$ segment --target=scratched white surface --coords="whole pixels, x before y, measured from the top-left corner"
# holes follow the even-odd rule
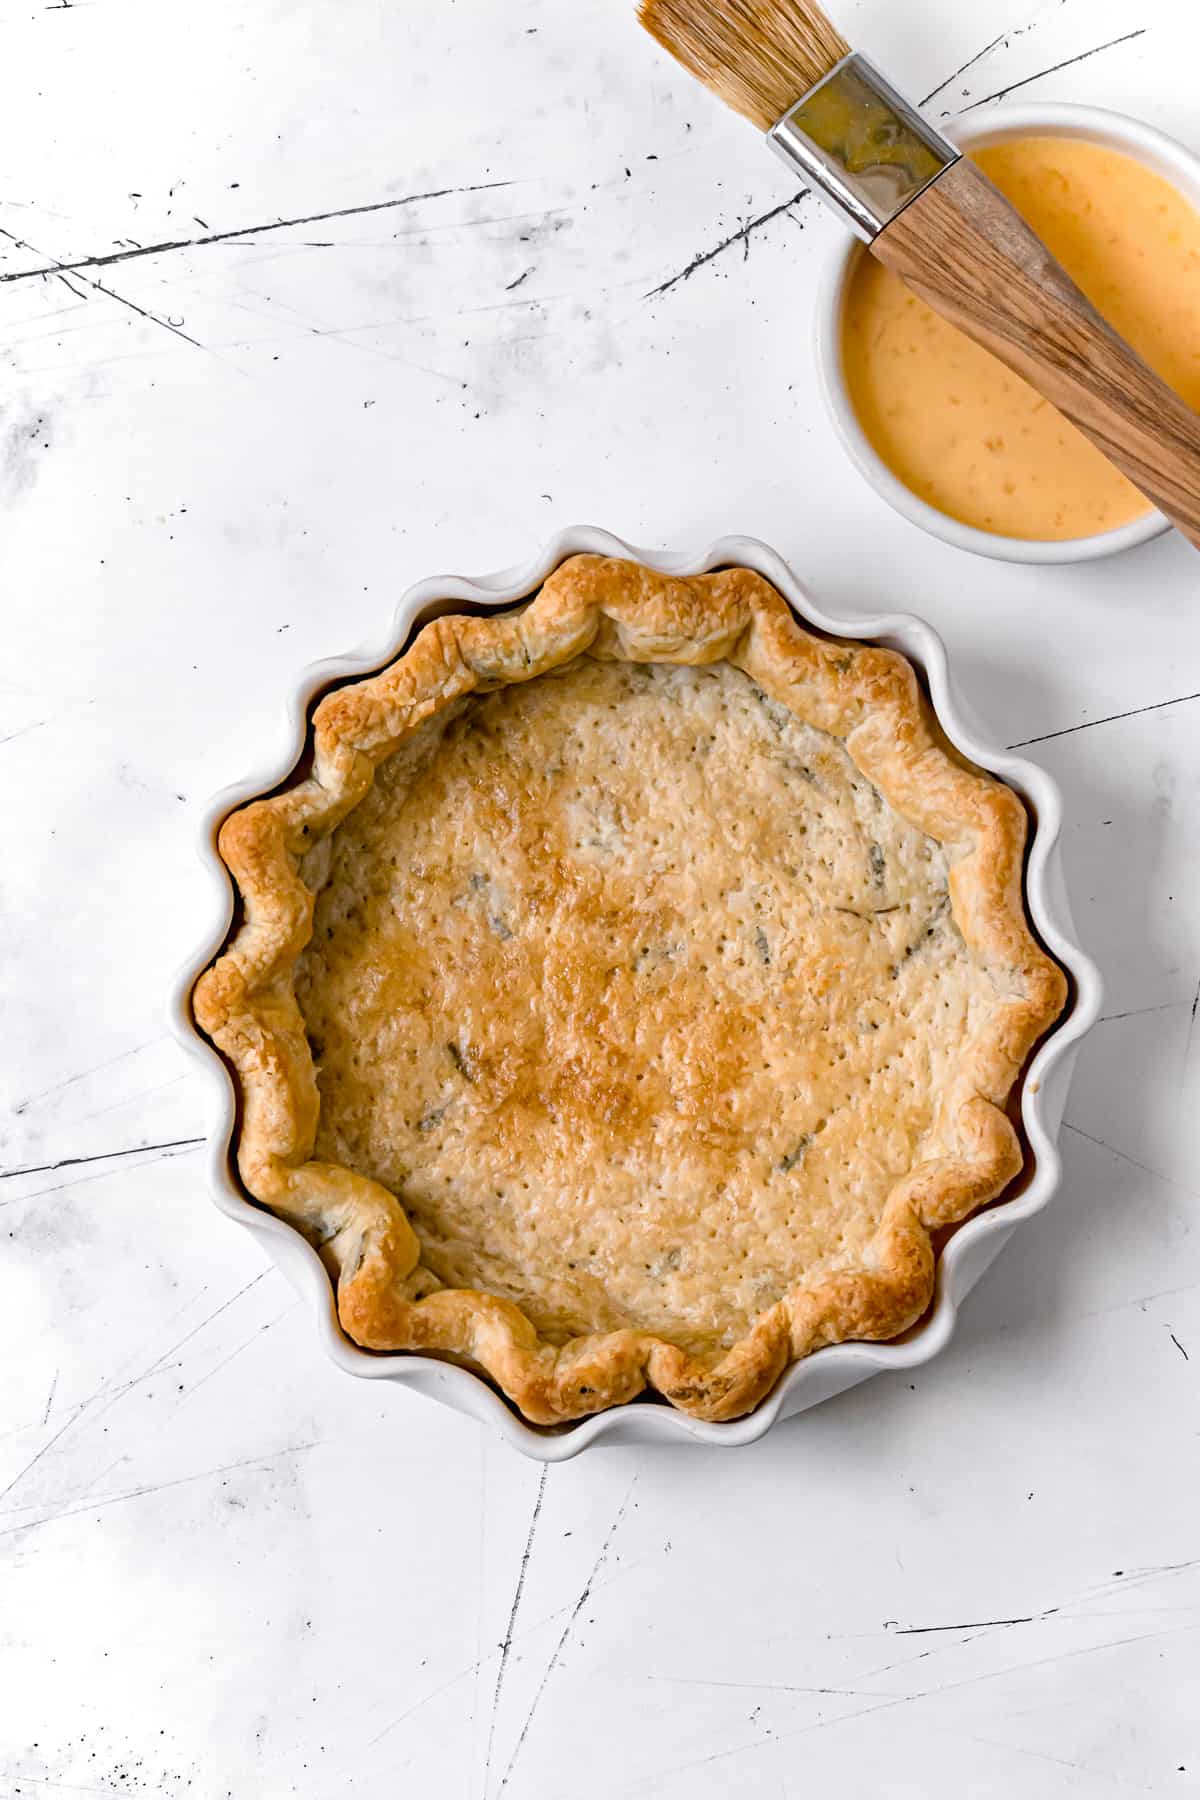
[[[817,407],[809,324],[815,276],[837,230],[807,204],[777,213],[674,284],[671,277],[788,199],[786,174],[640,37],[622,2],[212,1],[197,13],[145,0],[8,1],[0,18],[0,356],[3,1091],[0,1289],[0,1795],[431,1796],[441,1800],[851,1796],[1180,1794],[1200,1788],[1200,1386],[1200,1022],[1200,562],[1174,539],[1110,565],[1053,572],[980,565],[917,535],[856,481]],[[1064,1132],[1066,1188],[975,1293],[951,1351],[914,1381],[880,1379],[737,1454],[604,1450],[542,1474],[464,1419],[325,1366],[302,1308],[203,1192],[198,1086],[162,1027],[163,992],[206,912],[192,845],[196,805],[279,742],[282,697],[297,666],[378,632],[401,588],[439,566],[475,573],[527,557],[553,527],[580,519],[674,548],[740,529],[772,541],[835,607],[917,609],[945,634],[969,696],[1002,742],[1031,740],[1068,794],[1066,861],[1082,938],[1106,969],[1109,1014],[1085,1049]],[[1192,0],[860,0],[837,16],[919,95],[992,44],[933,104],[950,112],[1001,91],[1125,107],[1199,146],[1200,20]]]

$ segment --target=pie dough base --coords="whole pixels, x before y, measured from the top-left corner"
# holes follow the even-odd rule
[[[313,775],[227,820],[219,844],[245,903],[241,928],[194,994],[196,1018],[233,1064],[243,1099],[238,1165],[248,1192],[311,1236],[336,1276],[342,1328],[365,1348],[443,1353],[490,1375],[534,1423],[555,1424],[632,1398],[648,1384],[693,1416],[724,1420],[753,1408],[790,1362],[829,1342],[896,1336],[928,1307],[935,1273],[931,1234],[995,1198],[1022,1166],[1004,1104],[1030,1050],[1064,1005],[1066,981],[1027,929],[1020,882],[1026,818],[1013,792],[964,764],[938,734],[908,663],[891,652],[823,640],[803,630],[770,584],[747,569],[676,581],[629,563],[579,556],[562,566],[520,612],[434,621],[383,674],[334,693],[316,711]]]

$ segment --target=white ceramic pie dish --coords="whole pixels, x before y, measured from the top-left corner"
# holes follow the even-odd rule
[[[199,846],[211,893],[211,926],[172,986],[170,1017],[173,1032],[204,1072],[210,1105],[206,1161],[218,1209],[250,1231],[310,1305],[323,1348],[341,1369],[356,1376],[396,1381],[495,1427],[514,1448],[543,1461],[561,1461],[598,1442],[693,1443],[733,1447],[755,1441],[776,1423],[883,1371],[927,1363],[950,1340],[960,1304],[1020,1222],[1048,1204],[1059,1186],[1060,1166],[1056,1145],[1079,1043],[1100,1012],[1101,984],[1096,968],[1075,943],[1059,857],[1062,804],[1058,788],[1040,768],[983,741],[967,720],[951,686],[944,646],[931,628],[913,615],[887,614],[852,621],[836,617],[817,604],[775,551],[750,538],[726,537],[699,555],[645,552],[595,528],[579,527],[560,532],[530,564],[479,578],[434,577],[408,590],[382,640],[305,669],[293,689],[283,740],[257,770],[215,797],[204,813]],[[942,730],[965,755],[1004,780],[1023,797],[1034,819],[1026,875],[1028,909],[1044,943],[1071,977],[1073,999],[1065,1017],[1038,1049],[1021,1092],[1021,1113],[1032,1169],[1018,1193],[959,1226],[940,1259],[934,1304],[925,1319],[897,1342],[833,1345],[792,1366],[765,1402],[746,1418],[717,1424],[698,1421],[664,1404],[644,1399],[559,1428],[537,1428],[526,1423],[485,1380],[462,1368],[417,1354],[368,1354],[349,1341],[339,1328],[331,1282],[316,1253],[297,1231],[247,1198],[235,1175],[231,1150],[237,1115],[234,1088],[226,1065],[193,1023],[190,998],[195,981],[226,940],[233,915],[233,886],[216,852],[217,831],[230,811],[283,782],[302,755],[310,705],[331,683],[368,674],[396,657],[417,624],[462,606],[495,609],[514,604],[536,590],[565,557],[581,552],[630,558],[665,573],[690,576],[735,563],[753,568],[774,584],[804,623],[839,637],[877,642],[903,652],[921,671]]]
[[[817,307],[817,360],[826,405],[843,444],[856,468],[894,510],[930,534],[961,549],[993,559],[1024,563],[1061,564],[1105,558],[1149,541],[1170,529],[1169,521],[1156,509],[1114,530],[1064,542],[1022,539],[985,531],[956,520],[924,501],[896,476],[872,445],[859,420],[844,377],[841,342],[843,312],[851,275],[865,250],[850,239],[838,244],[828,263]],[[1079,105],[1033,102],[999,108],[995,113],[948,129],[948,135],[964,152],[1026,136],[1079,138],[1128,156],[1167,180],[1196,206],[1200,208],[1200,157],[1166,134],[1116,112]]]

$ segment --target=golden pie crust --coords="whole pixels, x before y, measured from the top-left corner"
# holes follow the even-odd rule
[[[244,908],[231,942],[194,989],[195,1018],[232,1064],[241,1096],[237,1167],[250,1195],[308,1235],[335,1277],[340,1324],[361,1347],[440,1354],[489,1375],[533,1423],[558,1424],[632,1399],[648,1386],[694,1417],[725,1420],[753,1409],[792,1361],[839,1340],[891,1338],[919,1319],[933,1297],[935,1234],[997,1197],[1022,1168],[1022,1150],[1005,1108],[1028,1054],[1065,1005],[1066,980],[1030,935],[1021,894],[1026,815],[1014,792],[965,763],[938,732],[911,668],[899,654],[813,636],[765,579],[743,568],[675,580],[628,562],[582,555],[564,563],[518,611],[430,622],[383,673],[330,694],[315,711],[312,773],[230,816],[218,840]]]

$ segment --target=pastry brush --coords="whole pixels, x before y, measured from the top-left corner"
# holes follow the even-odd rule
[[[638,0],[640,22],[682,65],[764,133],[773,149],[842,215],[875,255],[935,310],[1014,369],[1063,413],[1200,549],[1200,418],[1107,323],[1001,192],[909,103],[862,54],[852,50],[823,13],[805,0]]]

